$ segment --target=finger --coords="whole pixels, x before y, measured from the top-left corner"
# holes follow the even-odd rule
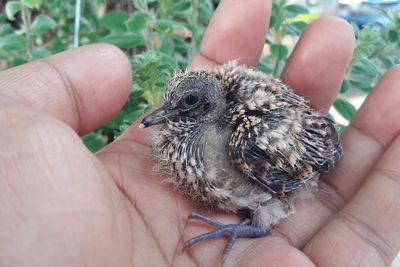
[[[389,70],[381,79],[375,88],[369,95],[366,100],[342,135],[341,140],[344,152],[342,158],[336,165],[333,171],[322,180],[321,189],[316,196],[316,198],[299,201],[295,216],[291,217],[280,227],[279,232],[285,236],[289,241],[298,247],[304,246],[310,237],[314,235],[338,211],[345,206],[348,201],[353,197],[368,174],[373,165],[382,154],[387,147],[400,132],[400,123],[397,121],[400,116],[400,88],[399,83],[400,71],[400,67],[396,66]]]
[[[398,223],[400,219],[400,198],[398,197],[400,190],[400,136],[398,136],[394,142],[382,156],[374,167],[367,180],[354,197],[343,210],[338,213],[333,220],[320,231],[307,245],[304,250],[316,264],[318,266],[326,266],[330,264],[334,261],[336,266],[389,266],[400,248],[400,234],[398,230]],[[332,255],[341,255],[337,257],[332,258]]]
[[[130,65],[126,57],[120,50],[113,46],[104,44],[91,45],[63,52],[53,56],[4,71],[0,73],[0,93],[21,101],[56,117],[72,127],[77,133],[84,134],[98,127],[113,117],[120,109],[129,95],[131,80],[131,72]]]
[[[313,22],[305,29],[292,53],[282,74],[282,80],[293,88],[299,94],[303,96],[310,101],[312,106],[321,112],[326,113],[334,100],[340,87],[351,58],[355,43],[354,33],[352,27],[345,21],[336,17],[324,17]]]
[[[272,238],[263,240],[259,239],[253,242],[250,240],[245,241],[252,244],[243,244],[244,240],[242,241],[243,249],[238,251],[241,253],[235,258],[234,250],[232,253],[232,258],[234,262],[233,266],[267,266],[296,267],[316,267],[312,262],[302,251],[290,246],[275,238]],[[229,257],[227,262],[228,264],[230,259]],[[247,247],[243,246],[247,245]]]
[[[398,108],[400,105],[400,88],[399,84],[400,78],[400,66],[395,66],[388,71],[381,79],[374,90],[368,96],[366,100],[358,111],[342,136],[341,141],[343,146],[344,154],[337,166],[334,170],[325,180],[330,186],[340,193],[341,198],[346,202],[352,198],[372,166],[383,152],[400,132],[400,124],[398,120],[400,116],[400,111]]]
[[[240,64],[244,64],[248,66],[256,66],[260,58],[267,33],[270,15],[271,1],[250,0],[245,2],[233,0],[222,0],[215,12],[209,24],[201,45],[200,51],[195,57],[191,63],[190,68],[219,65],[225,63],[230,60],[237,60]]]

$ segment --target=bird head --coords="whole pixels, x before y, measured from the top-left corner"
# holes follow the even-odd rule
[[[144,128],[153,125],[166,123],[170,121],[174,122],[179,121],[183,122],[188,121],[198,123],[210,122],[215,121],[221,117],[225,106],[225,102],[221,82],[210,72],[197,70],[197,71],[178,72],[166,87],[164,96],[165,100],[164,105],[145,117],[142,121],[139,127]]]

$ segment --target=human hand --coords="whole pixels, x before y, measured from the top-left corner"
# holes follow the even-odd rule
[[[109,119],[121,108],[129,93],[131,77],[129,63],[120,51],[108,45],[93,45],[70,51],[0,73],[0,148],[2,152],[0,158],[0,266],[167,266],[214,265],[219,263],[226,240],[221,238],[200,243],[182,251],[183,243],[190,238],[210,230],[203,224],[190,221],[186,217],[195,209],[188,200],[161,182],[162,177],[152,172],[153,164],[147,130],[139,130],[137,122],[119,138],[94,156],[85,148],[78,137],[96,128]],[[238,240],[227,259],[226,265],[253,266],[370,266],[388,265],[400,247],[400,234],[395,231],[400,218],[399,179],[400,142],[398,135],[400,131],[398,86],[400,69],[395,66],[385,75],[366,101],[342,136],[344,155],[333,172],[327,174],[321,185],[322,189],[315,197],[299,201],[296,205],[296,213],[284,221],[264,238]],[[337,94],[354,46],[354,39],[351,27],[337,18],[323,18],[312,23],[301,37],[283,73],[282,79],[310,101],[315,108],[326,111]],[[215,14],[202,43],[201,51],[192,62],[191,67],[211,66],[235,59],[249,66],[256,65],[264,43],[271,5],[266,1],[247,1],[246,6],[239,1],[223,0]],[[218,214],[217,218],[222,222],[238,222],[234,215]]]

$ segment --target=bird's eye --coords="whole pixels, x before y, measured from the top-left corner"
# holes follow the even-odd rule
[[[195,104],[199,101],[199,97],[196,95],[188,95],[187,97],[186,95],[185,102],[186,104],[190,106]]]

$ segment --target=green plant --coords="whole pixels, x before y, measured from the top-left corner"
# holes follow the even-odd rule
[[[107,33],[101,37],[99,41],[113,44],[123,48],[130,57],[132,66],[134,70],[134,82],[131,95],[121,112],[112,120],[95,132],[103,137],[105,133],[111,141],[116,137],[134,121],[150,108],[161,102],[163,98],[163,89],[173,72],[181,68],[185,68],[198,49],[205,27],[213,12],[214,8],[212,1],[184,1],[157,1],[133,0],[132,3],[135,10],[132,14],[126,12],[116,11],[105,14],[99,21],[100,26],[106,28]],[[89,137],[83,137],[87,145],[94,139],[99,140],[97,135],[93,134]],[[99,147],[98,141],[97,146],[91,149],[96,151]]]
[[[388,25],[374,25],[370,24],[365,26],[361,29],[353,24],[357,42],[355,50],[348,70],[340,90],[340,95],[335,101],[333,107],[347,120],[351,120],[357,109],[341,96],[351,89],[364,91],[366,93],[372,90],[373,86],[386,70],[391,67],[399,61],[400,51],[400,46],[398,34],[400,30],[400,16],[394,12],[392,16],[385,12],[386,17],[392,22]]]
[[[333,105],[334,109],[347,121],[351,120],[357,109],[351,103],[347,101],[344,95],[350,90],[361,90],[366,93],[370,91],[381,75],[398,61],[400,54],[400,16],[398,12],[387,13],[383,10],[379,10],[391,23],[387,25],[371,24],[366,25],[361,29],[355,25],[353,25],[356,37],[356,47],[349,67],[341,87],[339,95]],[[270,51],[269,55],[264,55],[258,67],[262,71],[269,73],[275,76],[280,76],[288,57],[298,37],[308,24],[295,18],[299,15],[309,14],[307,8],[297,5],[288,5],[286,0],[274,0],[272,8],[272,15],[270,23],[270,31],[266,42],[269,46]],[[345,127],[345,125],[339,125],[341,132]]]
[[[101,42],[113,44],[121,48],[129,56],[134,72],[134,81],[129,99],[124,107],[118,115],[97,130],[83,137],[83,141],[92,151],[96,151],[115,138],[148,109],[162,101],[163,88],[173,72],[181,68],[185,68],[197,51],[206,26],[214,10],[214,4],[211,0],[201,1],[197,0],[161,1],[142,0],[114,1],[94,0],[96,1],[83,1],[82,6],[79,34],[80,45]],[[75,7],[75,0],[57,0],[51,1],[25,0],[23,1],[11,1],[6,4],[6,14],[1,14],[0,22],[4,23],[0,29],[0,60],[6,63],[6,67],[11,67],[65,50],[72,47],[74,31]],[[35,19],[31,23],[25,16],[26,12]]]
[[[139,0],[117,1],[94,0],[82,2],[79,29],[79,45],[101,42],[111,43],[121,48],[131,60],[134,76],[134,81],[128,101],[121,111],[110,121],[98,129],[82,138],[91,151],[97,151],[121,134],[128,126],[150,108],[162,101],[163,87],[176,69],[185,68],[197,51],[207,25],[219,1],[207,0]],[[0,14],[0,67],[12,67],[71,48],[74,41],[76,0],[55,0],[51,1],[29,0],[7,1],[4,13]],[[393,22],[388,26],[369,25],[361,29],[355,28],[357,39],[357,46],[349,69],[341,89],[341,94],[334,104],[335,109],[346,119],[351,119],[356,109],[342,95],[352,88],[357,88],[367,92],[371,89],[376,80],[384,71],[395,63],[395,56],[399,54],[399,44],[400,17],[384,13]],[[286,0],[274,0],[269,33],[266,40],[266,47],[270,52],[264,54],[257,68],[264,72],[279,76],[298,37],[307,25],[299,16],[307,16],[309,10],[303,6],[288,4]]]
[[[270,30],[266,42],[268,45],[270,51],[269,55],[265,55],[264,54],[258,67],[260,70],[271,74],[276,77],[279,77],[286,63],[289,52],[293,47],[297,38],[303,31],[308,24],[304,21],[296,21],[292,19],[302,14],[308,14],[308,10],[304,7],[299,5],[291,4],[288,5],[286,0],[274,0],[272,6],[272,13],[269,26]]]
[[[21,22],[18,29],[14,27],[9,23],[3,24],[0,29],[0,58],[4,58],[9,64],[9,66],[13,66],[21,64],[34,59],[45,57],[52,54],[49,50],[42,46],[38,46],[35,44],[43,42],[43,35],[57,27],[56,22],[49,16],[42,14],[36,16],[32,23],[31,11],[40,7],[40,0],[22,0],[20,1],[11,1],[7,2],[5,10],[7,15],[5,17],[3,13],[0,17],[0,22],[5,22],[7,17],[11,21],[15,20],[15,16],[17,12],[20,12]]]

